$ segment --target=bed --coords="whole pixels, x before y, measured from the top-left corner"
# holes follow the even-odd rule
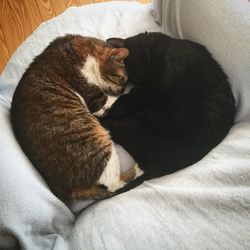
[[[15,52],[0,77],[0,249],[54,249],[58,250],[71,249],[127,249],[143,250],[162,249],[248,249],[250,244],[250,96],[250,3],[246,0],[213,0],[209,1],[157,0],[150,4],[143,5],[136,2],[116,1],[79,7],[71,7],[59,16],[41,25]],[[109,199],[92,204],[80,203],[70,207],[53,195],[44,181],[22,151],[13,134],[10,122],[9,111],[14,90],[25,69],[36,55],[40,53],[55,37],[69,33],[74,33],[106,39],[110,37],[124,37],[131,36],[144,31],[160,31],[175,37],[189,39],[204,44],[222,66],[229,77],[237,104],[237,113],[234,125],[225,139],[199,162],[173,174],[145,182],[137,188]]]

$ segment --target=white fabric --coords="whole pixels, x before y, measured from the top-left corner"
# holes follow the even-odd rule
[[[119,37],[125,37],[133,35],[146,30],[151,31],[159,29],[152,19],[150,5],[142,5],[137,3],[119,2],[109,3],[85,6],[79,8],[75,7],[70,8],[61,15],[41,25],[17,50],[14,54],[0,77],[0,189],[0,249],[9,249],[18,245],[23,249],[67,249],[68,245],[65,239],[72,226],[75,217],[65,204],[54,196],[22,151],[15,139],[12,130],[9,118],[9,110],[13,93],[15,88],[25,69],[33,59],[37,55],[56,37],[68,33],[77,33],[87,36],[92,36],[104,39],[116,36]],[[123,151],[121,147],[118,147],[124,169],[133,163],[133,159]],[[79,211],[94,201],[83,201],[77,203],[69,204],[74,212]]]
[[[51,193],[47,186],[38,174],[21,150],[13,135],[9,120],[9,110],[0,105],[0,194],[0,249],[8,249],[18,243],[24,249],[52,249],[55,239],[64,237],[74,220],[74,216],[66,206]]]
[[[250,123],[250,85],[250,25],[250,4],[245,0],[231,1],[217,0],[206,1],[190,0],[165,0],[156,2],[155,17],[157,21],[163,25],[163,31],[173,36],[190,39],[205,44],[223,67],[230,78],[234,93],[237,99],[237,122],[223,142],[198,163],[174,174],[147,182],[136,189],[101,203],[97,203],[82,212],[75,224],[70,235],[70,244],[76,249],[180,249],[248,249],[250,245]],[[158,7],[163,6],[160,12]]]
[[[250,243],[250,152],[249,148],[250,142],[250,125],[246,123],[240,123],[234,127],[227,138],[205,158],[195,165],[171,175],[146,182],[142,185],[126,194],[122,194],[111,199],[95,204],[82,212],[75,223],[70,235],[70,245],[75,249],[85,249],[134,250],[141,249],[145,250],[172,249],[212,249],[216,250],[241,249],[249,249]]]
[[[164,32],[175,37],[188,39],[202,44],[206,46],[221,65],[229,77],[236,99],[237,97],[238,111],[236,121],[250,119],[250,31],[250,1],[246,0],[215,0],[203,1],[191,0],[187,1],[181,0],[166,0],[162,1],[154,1],[158,3],[162,2],[163,9],[160,11],[162,18],[162,24]],[[159,13],[158,8],[155,12]]]
[[[14,54],[0,78],[0,212],[0,248],[8,249],[7,246],[14,246],[16,238],[23,249],[114,249],[156,250],[161,249],[248,249],[250,244],[250,123],[247,118],[249,113],[249,91],[247,87],[250,81],[248,64],[249,62],[249,49],[245,45],[249,38],[249,22],[246,13],[250,9],[244,0],[227,0],[195,1],[163,0],[162,23],[165,31],[201,42],[206,45],[216,57],[232,80],[239,110],[236,124],[222,143],[213,150],[202,160],[196,164],[174,174],[146,182],[138,188],[107,200],[96,203],[81,212],[73,223],[74,217],[68,208],[52,194],[23,153],[14,138],[9,120],[9,109],[13,92],[22,74],[35,55],[39,54],[53,38],[66,32],[99,37],[103,39],[115,36],[127,37],[145,30],[152,31],[160,31],[151,15],[151,6],[124,2],[101,4],[68,9],[64,14],[41,25]]]

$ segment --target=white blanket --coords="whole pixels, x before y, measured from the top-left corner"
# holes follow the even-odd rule
[[[70,235],[70,244],[76,249],[127,249],[135,250],[142,249],[152,250],[167,249],[226,249],[249,249],[250,243],[250,156],[249,152],[250,138],[250,124],[242,123],[234,126],[227,138],[205,158],[198,163],[177,173],[147,182],[130,192],[96,204],[83,211],[77,220]]]
[[[87,36],[93,36],[101,39],[105,39],[116,36],[121,37],[131,36],[146,30],[150,31],[159,30],[159,27],[155,24],[151,15],[151,5],[144,5],[134,2],[124,2],[124,1],[85,6],[79,8],[75,7],[69,9],[61,15],[41,25],[17,50],[14,54],[0,77],[0,195],[0,249],[9,249],[19,246],[23,249],[57,249],[62,250],[67,248],[67,243],[65,240],[74,222],[74,216],[65,204],[54,196],[35,169],[24,154],[14,137],[9,118],[9,111],[13,93],[23,73],[32,60],[37,55],[56,37],[69,33],[77,33]],[[90,201],[71,204],[74,211],[77,211],[89,204]],[[125,160],[131,160],[128,156]]]
[[[165,0],[155,2],[162,2],[162,9],[155,14],[162,22],[163,31],[168,34],[175,37],[187,39],[200,43],[206,46],[217,60],[222,66],[230,79],[235,96],[237,100],[238,109],[236,121],[250,119],[250,103],[249,99],[250,95],[250,0],[215,0],[203,1],[191,0],[187,1],[181,0]]]
[[[34,56],[40,53],[51,40],[66,33],[78,33],[103,39],[114,36],[127,37],[143,31],[161,31],[160,27],[156,25],[151,15],[151,6],[124,2],[114,2],[68,9],[64,14],[41,25],[14,54],[0,78],[0,245],[0,249],[8,249],[18,245],[24,249],[99,249],[144,249],[248,249],[250,244],[250,119],[250,95],[249,91],[250,77],[249,57],[250,53],[249,30],[250,4],[245,0],[218,0],[204,1],[164,0],[154,12],[156,20],[163,25],[163,31],[173,35],[191,39],[205,44],[221,64],[230,77],[238,104],[237,122],[223,142],[198,163],[174,174],[146,182],[134,190],[92,205],[83,211],[75,218],[65,204],[54,196],[23,153],[14,138],[9,120],[9,110],[13,92],[23,72]],[[161,10],[162,18],[157,11]]]
[[[174,174],[154,180],[148,181],[136,189],[106,201],[94,205],[83,212],[76,222],[70,235],[70,243],[77,249],[194,249],[249,249],[250,243],[250,106],[250,3],[246,0],[212,0],[206,1],[188,0],[166,0],[162,1],[154,1],[154,17],[157,22],[162,24],[163,32],[176,37],[185,38],[204,44],[219,62],[229,76],[237,102],[237,112],[236,123],[225,140],[198,163]],[[83,242],[78,242],[80,237]]]

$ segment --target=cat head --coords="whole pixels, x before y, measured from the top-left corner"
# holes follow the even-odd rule
[[[86,79],[87,79],[88,83],[96,85],[107,95],[116,96],[122,94],[125,88],[127,80],[127,75],[124,63],[124,59],[128,56],[129,52],[127,48],[115,48],[108,43],[98,39],[92,38],[85,38],[85,41],[77,41],[75,47],[80,54],[84,59],[84,63],[81,72]]]
[[[125,67],[124,59],[128,56],[129,52],[126,48],[121,48],[105,47],[99,55],[97,59],[99,63],[100,72],[102,80],[100,82],[100,86],[105,93],[111,95],[119,95],[124,92],[125,87],[128,79],[127,73]]]
[[[125,64],[128,76],[128,79],[135,85],[137,85],[146,84],[149,76],[150,74],[150,60],[151,55],[150,54],[150,50],[147,41],[140,34],[126,39],[116,38],[111,38],[107,40],[108,43],[117,48],[127,48],[129,51],[129,55],[125,60]]]

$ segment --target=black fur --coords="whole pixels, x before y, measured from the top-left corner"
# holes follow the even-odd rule
[[[146,174],[132,185],[137,185],[145,179],[153,178],[168,174],[188,166],[200,160],[226,136],[234,121],[235,107],[235,101],[227,77],[220,66],[212,57],[205,47],[191,41],[175,39],[160,33],[144,33],[125,39],[111,39],[107,40],[115,47],[126,47],[130,53],[125,63],[129,79],[136,87],[128,94],[121,96],[112,107],[105,118],[100,119],[102,125],[111,131],[111,135],[114,141],[122,145],[135,159]],[[130,189],[131,185],[124,189]]]

